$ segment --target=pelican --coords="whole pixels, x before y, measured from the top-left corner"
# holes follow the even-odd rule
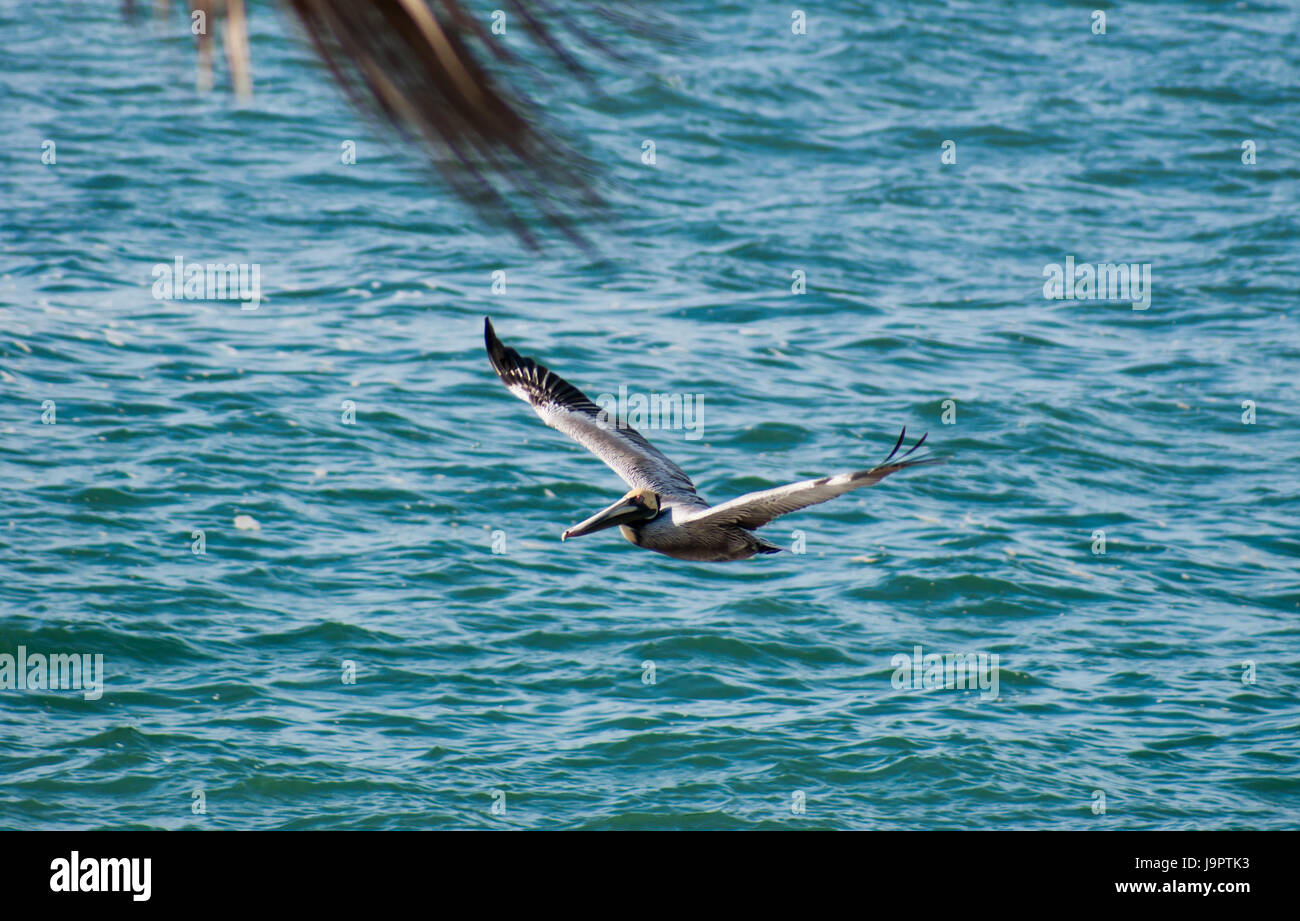
[[[751,493],[712,507],[697,492],[693,482],[678,466],[619,418],[611,423],[607,413],[571,384],[532,359],[524,358],[499,340],[489,319],[485,318],[485,345],[493,369],[511,392],[529,403],[543,422],[580,443],[618,474],[631,489],[617,501],[561,534],[561,541],[618,526],[623,536],[634,545],[683,560],[718,563],[745,559],[758,554],[773,554],[783,550],[752,532],[780,516],[873,484],[902,469],[942,462],[940,458],[906,459],[925,442],[925,434],[896,460],[906,433],[905,426],[888,458],[872,468],[814,479]]]

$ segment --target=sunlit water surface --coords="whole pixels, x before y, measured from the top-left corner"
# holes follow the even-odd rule
[[[1111,8],[1106,35],[1094,35],[1088,5],[824,2],[797,37],[784,7],[698,2],[674,5],[681,41],[646,62],[591,61],[602,96],[560,85],[539,100],[618,184],[590,255],[561,243],[533,253],[480,221],[339,98],[287,21],[261,5],[252,18],[256,95],[249,105],[193,91],[193,47],[183,24],[127,26],[115,5],[1,3],[0,20],[0,652],[102,654],[106,681],[99,700],[67,690],[0,690],[0,827],[208,828],[1279,828],[1300,819],[1300,362],[1295,314],[1300,220],[1300,15],[1285,3],[1137,3]],[[726,565],[686,564],[633,548],[612,531],[560,544],[559,533],[626,490],[611,471],[539,420],[495,380],[481,346],[485,314],[507,342],[544,360],[589,393],[678,393],[702,398],[699,428],[648,431],[713,500],[878,461],[904,425],[951,460],[777,521],[764,536],[803,551]],[[154,299],[152,268],[176,258],[260,265],[262,304]],[[1044,299],[1044,266],[1065,261],[1150,263],[1152,302]],[[922,652],[998,656],[998,691],[895,688],[895,659]]]

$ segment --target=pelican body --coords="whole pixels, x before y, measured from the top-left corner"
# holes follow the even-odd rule
[[[485,345],[493,368],[511,393],[528,402],[545,424],[564,433],[595,454],[632,488],[622,498],[561,534],[562,541],[618,526],[623,536],[634,545],[678,559],[705,562],[727,562],[783,550],[757,535],[754,530],[785,514],[876,483],[898,470],[939,462],[937,458],[906,459],[926,440],[924,434],[908,451],[895,459],[906,435],[905,427],[889,457],[874,467],[751,493],[712,507],[697,492],[691,478],[636,431],[620,419],[612,422],[605,411],[566,381],[532,359],[524,358],[498,340],[489,318],[485,320]]]

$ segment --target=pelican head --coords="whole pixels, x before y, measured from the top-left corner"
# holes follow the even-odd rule
[[[660,509],[659,496],[651,490],[644,487],[629,492],[616,502],[584,521],[564,531],[561,536],[562,541],[572,537],[576,537],[591,533],[617,525],[633,525],[649,521],[658,515]]]

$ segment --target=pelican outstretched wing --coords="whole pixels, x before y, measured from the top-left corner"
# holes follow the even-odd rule
[[[752,529],[760,527],[780,516],[812,505],[821,503],[856,489],[873,485],[892,473],[912,467],[943,462],[942,458],[905,459],[925,442],[925,434],[905,453],[894,460],[902,444],[906,432],[904,428],[891,454],[880,464],[870,469],[804,481],[748,494],[713,507],[703,509],[690,515],[682,524],[705,524],[715,527],[731,526]]]
[[[489,320],[485,318],[485,344],[494,370],[512,393],[531,404],[538,416],[549,426],[569,436],[597,456],[632,488],[649,488],[661,496],[680,499],[687,503],[703,505],[690,478],[677,466],[634,429],[611,417],[576,388],[545,367],[504,345],[497,337]]]

